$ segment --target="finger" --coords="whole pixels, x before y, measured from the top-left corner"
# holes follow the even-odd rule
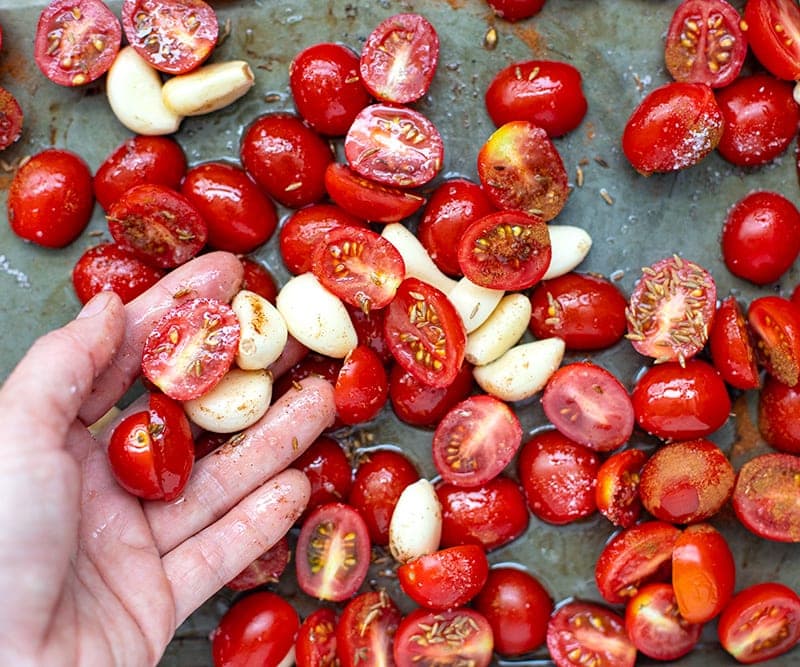
[[[176,627],[204,602],[254,560],[274,545],[291,527],[299,517],[308,501],[311,486],[304,474],[296,470],[285,470],[248,496],[216,522],[163,556],[162,561],[165,573],[171,585],[175,602]]]
[[[1,446],[8,444],[15,447],[24,442],[26,448],[41,446],[62,447],[68,429],[75,419],[82,404],[90,394],[95,379],[107,368],[123,337],[123,306],[118,296],[110,292],[101,292],[88,302],[75,320],[37,340],[10,376],[0,392],[0,404],[4,421],[4,434]],[[111,403],[119,398],[118,394],[109,397]],[[37,438],[29,437],[36,432]]]
[[[316,377],[308,377],[300,383],[301,389],[291,389],[271,406],[264,417],[235,440],[197,462],[182,496],[171,503],[150,502],[143,505],[160,553],[166,553],[222,516],[242,498],[288,465],[298,456],[333,422],[335,411],[332,386],[326,381]]]
[[[184,300],[200,297],[210,297],[229,302],[240,286],[243,272],[240,260],[230,253],[213,252],[198,257],[172,271],[154,286],[125,306],[125,336],[121,346],[108,370],[98,378],[90,396],[81,410],[80,415],[85,424],[92,423],[106,412],[131,385],[140,372],[142,351],[145,339],[159,319],[170,309]]]

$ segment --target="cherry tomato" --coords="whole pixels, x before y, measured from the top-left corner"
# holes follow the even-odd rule
[[[260,116],[246,130],[241,140],[240,157],[245,170],[266,193],[286,207],[298,208],[321,200],[325,194],[324,174],[327,166],[334,158],[327,142],[293,114],[277,112]]]
[[[226,587],[234,591],[246,591],[270,583],[277,583],[288,565],[291,558],[291,554],[288,539],[284,536],[263,554],[253,561],[242,571],[226,584]]]
[[[383,335],[385,319],[385,310],[372,310],[366,314],[360,307],[345,304],[357,336],[358,344],[366,346],[373,350],[384,365],[389,365],[394,359]]]
[[[290,388],[305,378],[310,376],[321,377],[334,385],[343,361],[314,353],[309,353],[276,380],[273,390],[273,396],[277,397],[285,393]]]
[[[7,202],[7,214],[10,227],[19,237],[45,247],[58,248],[66,246],[79,236],[90,220],[93,205],[92,178],[88,167],[82,158],[71,152],[59,149],[47,149],[36,154],[18,168],[10,185]]]
[[[705,84],[715,88],[728,85],[739,75],[747,52],[747,41],[740,25],[740,13],[726,0],[684,0],[675,10],[668,29],[665,46],[665,58],[667,69],[676,81]]]
[[[333,667],[337,665],[336,610],[326,607],[321,607],[307,616],[300,626],[296,640],[295,653],[295,659],[297,667]]]
[[[643,355],[653,357],[657,362],[676,361],[682,362],[694,356],[704,347],[713,322],[716,304],[716,285],[710,273],[696,263],[674,256],[665,258],[642,270],[642,276],[636,284],[630,298],[626,315],[628,322],[628,337],[636,351]]]
[[[258,294],[274,305],[276,299],[278,288],[275,280],[267,269],[259,262],[247,257],[239,257],[243,267],[243,278],[241,286],[241,290],[247,290]]]
[[[217,42],[219,31],[218,21],[214,9],[202,0],[124,0],[121,12],[122,24],[128,43],[156,69],[169,74],[183,74],[196,68],[208,58]]]
[[[731,296],[722,301],[716,312],[709,337],[709,350],[715,367],[719,372],[725,382],[734,387],[745,390],[757,388],[760,384],[756,356],[751,337],[744,315],[735,297]]]
[[[480,181],[493,205],[501,209],[521,210],[550,222],[564,208],[569,192],[567,175],[560,155],[545,130],[528,121],[512,121],[501,126],[489,137],[478,153],[477,166]]]
[[[143,262],[134,255],[111,243],[104,243],[86,250],[77,261],[72,272],[72,280],[76,295],[83,305],[99,292],[105,290],[112,291],[119,295],[123,303],[127,303],[153,285],[165,274],[161,271]]]
[[[542,281],[535,286],[530,295],[532,310],[530,322],[530,330],[536,338],[558,337],[563,339],[568,350],[597,350],[610,347],[620,340],[626,331],[625,309],[628,302],[618,288],[609,280],[597,274],[570,272],[558,277]]]
[[[704,623],[716,617],[728,603],[734,591],[735,575],[735,565],[733,555],[723,535],[710,524],[698,524],[687,527],[678,537],[673,547],[672,560],[672,583],[679,612],[688,623]]]
[[[616,526],[627,528],[633,525],[639,517],[642,507],[639,495],[639,484],[641,470],[648,456],[644,451],[636,449],[627,449],[613,454],[601,464],[596,476],[595,498],[598,511]]]
[[[451,383],[445,387],[432,387],[421,382],[411,373],[405,370],[397,363],[391,370],[389,391],[393,410],[398,419],[414,426],[434,428],[448,411],[470,394],[473,386],[472,368],[470,364],[464,363]]]
[[[758,60],[766,69],[779,78],[794,81],[800,79],[800,8],[791,0],[748,0],[744,8],[744,20],[748,26],[748,39],[750,47]]]
[[[466,227],[458,241],[457,259],[462,273],[474,283],[483,287],[512,291],[527,289],[539,281],[545,273],[550,264],[552,252],[548,227],[541,217],[520,211],[500,211],[491,213],[475,220]]]
[[[625,620],[626,631],[636,649],[646,656],[659,660],[676,660],[690,652],[696,645],[702,631],[702,623],[688,623],[681,615],[676,604],[675,595],[669,583],[651,583],[641,588],[638,592],[626,605]]]
[[[483,588],[473,601],[474,608],[486,617],[492,629],[494,641],[494,651],[503,656],[515,656],[531,652],[545,643],[547,623],[553,608],[553,600],[543,585],[530,573],[524,570],[506,566],[498,566],[489,570],[487,580]]]
[[[326,436],[319,436],[290,466],[303,471],[309,480],[311,488],[309,500],[305,512],[309,512],[323,504],[346,500],[352,487],[352,472],[350,463],[342,446],[335,440]]]
[[[545,4],[546,0],[487,0],[487,3],[496,15],[508,21],[513,22],[529,18],[539,12]]]
[[[169,137],[136,135],[127,139],[114,150],[103,162],[95,173],[93,182],[95,197],[104,210],[108,211],[113,203],[128,190],[135,186],[145,184],[158,184],[177,190],[186,173],[187,163],[183,150],[177,142]]]
[[[658,519],[676,524],[697,523],[715,515],[730,498],[734,487],[735,473],[731,464],[723,452],[712,442],[701,438],[693,440],[666,444],[652,454],[643,467],[639,487],[641,499],[646,510]]]
[[[279,665],[293,647],[300,625],[299,617],[291,605],[275,592],[261,591],[242,598],[230,607],[211,634],[211,649],[215,667],[246,667],[250,665]]]
[[[550,655],[559,667],[579,667],[586,664],[611,665],[615,667],[633,667],[636,659],[636,648],[626,634],[623,618],[605,606],[575,599],[557,608],[550,618],[546,632],[546,642]]]
[[[205,220],[187,198],[165,186],[156,184],[145,184],[131,188],[112,204],[106,216],[111,235],[118,244],[141,259],[159,268],[172,268],[184,263],[198,254],[205,244],[208,232]]]
[[[800,380],[800,308],[790,301],[778,296],[764,296],[752,300],[748,309],[747,318],[754,335],[758,357],[767,372],[788,386],[796,386]]]
[[[550,137],[559,137],[577,128],[585,116],[588,106],[582,90],[582,78],[580,72],[573,66],[565,62],[545,60],[531,60],[510,64],[495,75],[485,93],[486,108],[494,124],[498,127],[510,121],[529,121],[543,128]]]
[[[208,233],[207,242],[210,247],[235,253],[251,252],[268,240],[275,231],[278,221],[274,204],[238,166],[221,162],[207,162],[191,168],[182,183],[181,192],[202,216],[206,223]]]
[[[732,505],[738,519],[748,530],[761,537],[781,542],[800,542],[800,496],[797,492],[797,481],[800,474],[800,458],[791,454],[780,453],[758,455],[743,465],[738,474],[732,500]]]
[[[454,381],[464,361],[466,338],[466,333],[460,316],[445,294],[436,288],[418,279],[411,277],[404,280],[398,288],[395,298],[387,307],[384,334],[394,357],[401,367],[415,376],[420,382],[433,387],[446,387]]]
[[[590,515],[596,510],[595,495],[596,476],[600,463],[598,455],[588,448],[569,440],[557,431],[543,431],[538,433],[521,448],[517,463],[518,476],[523,487],[529,509],[538,518],[553,524],[560,525],[570,523]]]
[[[148,408],[134,413],[122,420],[115,428],[110,439],[108,450],[109,464],[116,480],[125,490],[142,499],[171,501],[181,494],[190,475],[194,460],[194,446],[189,422],[180,404],[162,394],[152,392],[149,396]]]
[[[406,187],[420,186],[430,181],[442,167],[444,155],[443,141],[434,124],[422,114],[408,107],[384,104],[373,104],[366,107],[356,116],[345,137],[344,146],[345,155],[352,170],[368,179],[391,186]]]
[[[120,48],[122,29],[119,21],[102,0],[52,0],[39,16],[34,42],[34,60],[44,75],[54,83],[66,86],[79,86],[98,79],[110,68]]]
[[[335,43],[318,43],[304,49],[294,57],[289,68],[289,82],[293,101],[298,112],[313,129],[323,135],[340,136],[345,134],[356,116],[370,101],[370,96],[361,81],[358,55],[346,46]]]
[[[493,639],[491,627],[485,617],[473,609],[463,607],[444,611],[436,611],[419,608],[406,615],[400,623],[394,641],[394,660],[397,667],[433,667],[437,665],[467,664],[473,667],[488,667],[492,659]]]
[[[439,53],[439,39],[435,28],[420,14],[400,13],[383,20],[370,34],[363,46],[360,58],[360,71],[363,84],[374,97],[385,102],[406,104],[416,101],[428,91],[437,66]]]
[[[369,421],[377,416],[388,399],[388,379],[382,361],[372,349],[364,345],[359,345],[346,354],[334,387],[334,400],[338,416],[345,424],[352,425]]]
[[[393,639],[403,616],[394,601],[384,590],[364,592],[349,601],[341,614],[336,632],[337,648],[337,655],[341,663],[341,667],[360,667],[365,664],[372,665],[392,665]]]
[[[17,100],[11,92],[0,86],[0,151],[4,150],[19,139],[22,133],[24,114]]]
[[[631,395],[637,424],[645,431],[663,440],[686,440],[707,436],[721,427],[730,415],[731,403],[724,381],[716,369],[707,362],[691,358],[682,365],[677,362],[667,362],[649,367],[640,377]]]
[[[177,400],[189,400],[205,394],[218,383],[231,367],[238,347],[240,328],[236,315],[228,305],[214,299],[199,297],[182,302],[165,313],[145,340],[142,358],[142,370],[145,377],[169,396]]]
[[[522,437],[522,429],[518,418],[506,403],[489,395],[474,395],[457,404],[444,416],[434,432],[432,445],[433,463],[445,482],[464,487],[482,484],[497,476],[513,458],[520,446]]]
[[[670,82],[655,89],[648,94],[631,114],[625,126],[622,137],[623,152],[633,167],[643,175],[659,172],[677,171],[697,164],[717,146],[723,133],[724,120],[711,88],[704,84],[696,83]]]
[[[758,411],[758,423],[759,431],[766,442],[779,451],[794,454],[800,454],[800,420],[796,419],[800,412],[800,386],[789,387],[768,375],[759,396]]]
[[[771,660],[791,650],[800,640],[800,597],[789,587],[778,582],[765,582],[750,586],[737,593],[723,611],[718,624],[718,636],[723,648],[741,663],[749,664]]]
[[[607,370],[590,362],[577,362],[562,366],[549,379],[542,395],[542,406],[550,422],[565,436],[578,443],[600,452],[612,451],[625,443],[631,436],[634,424],[634,409],[627,391],[619,381]]]
[[[330,503],[317,507],[304,521],[299,534],[295,553],[296,573],[299,587],[307,594],[322,600],[341,601],[350,598],[360,587],[366,577],[370,561],[370,543],[367,526],[359,513],[351,507],[342,503]]]

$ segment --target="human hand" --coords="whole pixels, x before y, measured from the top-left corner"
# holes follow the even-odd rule
[[[175,293],[229,300],[241,284],[241,264],[234,255],[210,252],[175,270],[149,291],[125,306],[113,293],[101,293],[86,305],[76,320],[36,341],[0,390],[0,490],[0,588],[5,596],[0,612],[0,665],[144,665],[157,663],[178,625],[225,583],[276,542],[293,524],[308,501],[309,483],[301,471],[284,470],[334,419],[332,387],[322,380],[307,380],[274,403],[262,420],[247,430],[242,438],[197,462],[182,496],[170,503],[143,502],[119,488],[110,471],[105,451],[107,436],[92,437],[87,427],[119,400],[138,374],[143,340],[159,316],[176,302]]]

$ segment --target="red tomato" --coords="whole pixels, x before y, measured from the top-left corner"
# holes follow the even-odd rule
[[[580,72],[573,66],[565,62],[542,60],[530,60],[511,64],[497,73],[490,83],[485,94],[486,108],[494,124],[498,127],[510,121],[529,121],[543,128],[550,137],[559,137],[577,128],[585,116],[588,106],[582,90],[582,78]]]
[[[533,514],[540,519],[558,525],[570,523],[590,515],[596,510],[595,495],[596,475],[601,462],[595,452],[570,440],[556,431],[543,431],[538,433],[522,447],[517,463],[518,475],[524,490],[528,506]]]
[[[168,137],[138,135],[125,140],[103,161],[95,174],[93,182],[95,197],[104,210],[108,211],[113,203],[128,190],[135,186],[145,184],[159,184],[177,191],[186,173],[187,165],[186,158],[182,148],[176,141]]]
[[[321,200],[325,194],[324,176],[326,168],[333,160],[333,155],[327,142],[293,114],[277,112],[260,116],[246,130],[241,140],[240,157],[245,170],[266,193],[285,206],[292,208],[298,208]]]
[[[706,84],[714,88],[728,85],[739,75],[747,52],[747,42],[740,24],[739,12],[726,0],[684,0],[675,10],[668,29],[665,46],[665,58],[667,69],[676,81]]]
[[[541,583],[529,572],[517,568],[500,566],[490,569],[486,583],[473,602],[475,609],[486,617],[492,629],[494,640],[494,651],[503,656],[515,656],[531,652],[545,643],[547,623],[553,608],[553,602],[551,596]]]
[[[778,296],[765,296],[754,299],[749,306],[747,317],[756,342],[756,349],[761,363],[771,375],[788,386],[796,386],[800,380],[800,308],[790,301]]]
[[[366,107],[356,116],[345,137],[344,146],[345,155],[352,170],[368,179],[391,186],[406,187],[420,186],[430,181],[442,167],[444,155],[443,141],[435,125],[422,114],[408,107],[384,104],[373,104]]]
[[[398,287],[405,277],[405,264],[398,250],[385,238],[368,228],[346,225],[333,228],[317,243],[312,255],[311,270],[323,286],[346,303],[360,308],[366,313],[387,306],[394,298]]]
[[[487,3],[496,15],[508,21],[512,22],[522,20],[530,17],[538,13],[545,4],[546,0],[487,0]]]
[[[385,310],[372,310],[366,314],[361,308],[346,304],[346,308],[356,332],[358,343],[372,349],[384,365],[389,365],[394,359],[383,335],[385,318]]]
[[[265,267],[257,261],[244,257],[239,257],[244,270],[241,289],[250,291],[258,294],[274,305],[276,299],[278,288],[273,277]]]
[[[726,382],[733,387],[744,390],[757,388],[760,384],[755,350],[746,321],[736,298],[731,296],[722,301],[716,312],[709,337],[709,350],[715,367]]]
[[[277,397],[285,393],[290,388],[305,378],[311,376],[321,377],[334,385],[343,361],[314,353],[309,353],[277,379],[273,387],[273,396]]]
[[[513,291],[527,289],[539,281],[545,273],[550,264],[552,252],[548,227],[541,217],[520,211],[497,211],[476,219],[466,227],[458,241],[457,259],[462,273],[474,283],[487,288]]]
[[[359,345],[346,354],[334,387],[334,398],[337,414],[344,423],[349,425],[360,424],[374,419],[382,409],[388,398],[388,379],[382,361],[373,349],[364,345]]]
[[[307,47],[295,56],[289,67],[289,82],[293,101],[298,112],[313,129],[323,135],[340,136],[345,134],[356,116],[370,101],[370,96],[361,81],[359,69],[359,57],[348,47],[335,43],[319,43]]]
[[[341,667],[361,667],[365,665],[384,665],[388,666],[392,664],[393,640],[402,617],[400,610],[384,590],[366,592],[355,597],[348,602],[340,617],[336,632],[337,655],[341,663]]]
[[[659,521],[646,521],[623,530],[612,537],[604,547],[595,565],[595,580],[599,591],[604,599],[613,604],[623,603],[636,594],[641,586],[652,581],[665,581],[669,579],[672,553],[675,541],[680,534],[679,529],[667,523]]]
[[[416,101],[428,91],[437,66],[439,53],[439,39],[435,29],[424,17],[418,14],[405,13],[392,16],[382,21],[366,39],[360,57],[360,70],[362,82],[372,95],[382,101],[400,104],[406,104]]]
[[[312,443],[310,447],[291,464],[292,467],[303,471],[309,480],[311,488],[309,500],[305,512],[309,512],[321,505],[333,502],[344,501],[349,495],[352,485],[352,472],[350,462],[343,448],[337,441],[325,436],[320,436]]]
[[[643,355],[653,357],[657,362],[676,361],[683,362],[696,354],[704,347],[713,322],[716,304],[716,285],[710,273],[696,263],[674,256],[665,258],[642,270],[642,276],[636,284],[631,295],[626,315],[628,322],[628,337],[636,351]]]
[[[538,283],[531,292],[530,297],[532,307],[530,330],[536,338],[558,337],[563,339],[568,350],[597,350],[610,347],[621,340],[626,330],[625,312],[627,301],[620,291],[611,281],[597,274],[571,272]]]
[[[562,366],[548,380],[542,396],[542,408],[550,421],[565,437],[599,452],[611,451],[623,445],[631,436],[634,424],[634,411],[628,392],[618,380],[607,370],[590,362],[577,362]]]
[[[464,361],[466,338],[466,333],[460,316],[444,293],[430,285],[412,277],[404,280],[399,286],[395,298],[387,308],[384,335],[398,364],[424,384],[434,387],[446,387],[454,381]]]
[[[636,659],[636,649],[626,633],[623,619],[617,614],[604,606],[593,603],[575,600],[558,607],[552,615],[547,625],[546,642],[550,655],[559,667],[577,667],[583,664],[612,665],[616,667],[633,667]]]
[[[277,583],[288,565],[291,558],[291,554],[288,539],[284,536],[263,554],[249,564],[246,568],[227,583],[226,587],[234,591],[246,591],[270,583]]]
[[[73,285],[77,296],[83,305],[99,292],[105,290],[112,291],[119,295],[123,303],[127,303],[160,280],[164,272],[145,263],[132,254],[111,243],[104,243],[86,250],[77,261],[72,272]]]
[[[300,626],[297,637],[295,649],[295,659],[297,667],[333,667],[337,664],[336,617],[336,611],[327,607],[321,607],[307,616]]]
[[[194,460],[194,446],[189,422],[180,404],[163,394],[153,393],[149,395],[148,409],[136,412],[123,419],[115,428],[109,441],[108,454],[110,466],[116,480],[125,490],[142,499],[171,501],[181,494],[190,475]]]
[[[658,519],[677,524],[696,523],[714,516],[731,497],[735,480],[735,472],[727,457],[714,443],[704,439],[697,439],[688,441],[671,443],[663,446],[651,455],[642,470],[639,491],[645,509]]]
[[[0,87],[0,150],[4,150],[20,138],[22,131],[24,114],[18,102],[12,93],[4,88]]]
[[[529,523],[529,517],[524,494],[519,484],[511,479],[501,475],[479,486],[465,488],[446,483],[437,484],[436,491],[442,510],[441,546],[446,547],[472,543],[481,545],[487,552],[509,543],[524,533]]]
[[[716,369],[707,362],[691,358],[682,365],[677,362],[667,362],[649,367],[639,378],[631,395],[637,424],[645,431],[663,440],[686,440],[707,436],[721,427],[730,415],[731,403],[724,381]]]
[[[187,400],[199,397],[213,388],[231,367],[238,347],[240,329],[237,317],[230,306],[214,299],[201,297],[188,300],[178,304],[165,313],[145,340],[142,358],[142,370],[145,377],[169,396],[177,400]]]
[[[595,498],[598,511],[616,526],[627,528],[633,525],[640,516],[642,506],[639,494],[639,484],[641,470],[648,456],[644,451],[636,449],[627,449],[613,454],[601,464],[596,476]]]
[[[688,623],[704,623],[716,617],[728,603],[734,591],[735,575],[735,564],[731,550],[723,535],[709,524],[697,524],[686,528],[678,537],[674,545],[672,555],[672,583],[679,612]]]
[[[482,547],[474,544],[469,544],[445,548],[429,554],[423,555],[401,565],[396,571],[401,588],[414,602],[429,609],[442,610],[458,607],[467,603],[480,591],[486,582],[489,569],[487,558]]]
[[[207,242],[212,248],[237,253],[251,252],[268,240],[275,231],[278,221],[275,206],[240,167],[220,162],[209,162],[195,166],[188,171],[181,187],[181,192],[202,216],[206,223],[208,232]]]
[[[207,224],[195,207],[182,195],[163,185],[145,184],[131,188],[112,204],[106,215],[110,233],[117,243],[143,260],[159,268],[172,268],[184,263],[198,254],[205,244],[207,237]]]
[[[275,592],[261,591],[242,598],[230,607],[211,634],[211,648],[215,667],[247,667],[251,665],[279,665],[293,646],[300,626],[299,617],[291,605]]]
[[[453,178],[444,181],[435,189],[427,203],[417,229],[417,236],[438,268],[448,275],[460,277],[461,271],[457,257],[457,245],[453,240],[461,238],[469,223],[495,210],[481,186],[471,181],[460,178]]]
[[[711,89],[706,84],[671,82],[652,90],[631,114],[625,126],[622,137],[623,152],[634,168],[643,175],[659,172],[677,171],[697,164],[717,146],[723,133],[724,119]]]
[[[800,598],[789,586],[776,582],[766,582],[753,585],[737,593],[723,611],[718,624],[718,636],[723,648],[741,663],[749,664],[771,660],[791,650],[800,640]]]
[[[758,413],[758,424],[759,430],[764,440],[774,448],[780,451],[793,454],[800,454],[800,422],[797,418],[800,413],[800,386],[789,387],[768,375],[759,396]]]
[[[739,521],[750,531],[763,538],[783,542],[800,542],[800,496],[797,492],[797,481],[800,476],[800,457],[784,453],[773,453],[756,456],[743,465],[738,474],[732,500],[733,508]]]
[[[393,410],[398,419],[414,426],[434,428],[448,411],[470,394],[473,386],[472,366],[464,362],[452,383],[444,387],[432,387],[421,382],[411,373],[405,370],[397,363],[391,370],[389,391]]]
[[[541,217],[546,221],[552,220],[564,208],[569,192],[567,175],[561,158],[555,146],[543,129],[528,121],[512,121],[501,126],[489,137],[478,153],[477,164],[479,178],[492,204],[501,209],[521,210]]]
[[[483,615],[472,609],[463,607],[444,611],[435,611],[419,608],[406,615],[400,623],[395,636],[393,654],[396,667],[432,667],[436,665],[448,665],[467,664],[471,667],[488,667],[492,659],[493,641],[491,626]]]
[[[748,41],[753,52],[761,64],[778,78],[794,81],[800,79],[800,14],[800,9],[793,0],[748,0],[744,8],[744,19],[748,27]]]
[[[18,168],[10,185],[7,202],[7,215],[10,227],[19,237],[45,247],[58,248],[66,246],[79,236],[90,220],[93,205],[92,178],[88,166],[80,157],[69,151],[57,149],[47,149],[36,154]]]
[[[636,649],[646,656],[659,660],[676,660],[690,652],[696,645],[702,631],[702,623],[690,623],[681,617],[671,585],[667,583],[653,583],[645,586],[626,604],[625,623],[626,631]]]
[[[219,28],[215,10],[202,0],[124,0],[121,12],[122,26],[129,44],[156,69],[169,74],[181,74],[195,69],[209,57],[217,42]]]
[[[67,86],[79,86],[98,79],[110,68],[120,48],[122,29],[119,21],[102,0],[52,0],[39,16],[34,42],[34,56],[36,64],[45,76],[56,84]]]
[[[370,543],[367,526],[359,513],[351,507],[342,503],[330,503],[317,507],[304,521],[299,534],[295,554],[296,573],[299,587],[307,594],[322,600],[341,601],[350,598],[360,587],[366,577],[370,562]]]
[[[474,486],[485,483],[499,474],[513,458],[520,446],[522,437],[522,429],[518,418],[506,403],[489,395],[474,395],[457,404],[444,416],[434,432],[432,444],[433,463],[445,482],[464,487]]]

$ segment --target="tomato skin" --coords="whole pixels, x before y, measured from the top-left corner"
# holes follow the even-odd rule
[[[487,0],[487,3],[496,15],[508,21],[513,22],[526,19],[536,14],[542,9],[545,4],[546,0]]]
[[[241,290],[247,290],[258,294],[274,305],[277,295],[278,288],[275,280],[266,268],[259,262],[247,257],[239,257],[243,267],[243,277],[241,286]]]
[[[352,472],[350,463],[341,445],[335,440],[326,436],[319,436],[290,466],[303,471],[309,480],[311,487],[309,499],[305,512],[306,515],[321,505],[345,500],[348,496],[352,487]]]
[[[336,630],[336,651],[342,667],[360,667],[365,663],[371,665],[391,665],[394,637],[402,618],[402,614],[394,601],[384,590],[361,593],[348,602],[341,615]]]
[[[634,110],[626,123],[622,137],[622,150],[635,170],[644,175],[660,172],[677,171],[697,164],[717,146],[723,133],[724,119],[711,89],[703,84],[671,82],[652,90]]]
[[[748,0],[745,5],[743,17],[748,26],[748,38],[751,49],[761,64],[774,75],[782,79],[793,81],[800,79],[800,50],[797,27],[800,23],[800,8],[790,0]],[[781,26],[780,32],[776,26]]]
[[[718,636],[723,648],[741,663],[748,664],[770,660],[791,650],[800,640],[800,597],[789,587],[778,582],[765,582],[750,586],[737,593],[721,614],[718,625]]]
[[[81,157],[69,151],[58,149],[46,149],[33,156],[16,170],[9,190],[7,204],[7,216],[12,231],[20,237],[44,247],[60,248],[69,244],[79,236],[90,220],[93,205],[92,178],[88,166]]]
[[[796,386],[800,380],[800,308],[787,299],[777,296],[764,296],[751,300],[747,314],[747,320],[754,334],[756,350],[760,362],[770,375],[789,386]]]
[[[775,449],[789,454],[800,454],[800,421],[796,418],[800,413],[800,386],[789,387],[768,375],[759,396],[758,411],[758,423],[759,431],[766,442]]]
[[[726,383],[736,388],[744,390],[758,388],[760,384],[755,350],[744,315],[735,297],[731,296],[722,301],[716,312],[709,337],[709,350],[714,365]]]
[[[264,553],[251,563],[231,580],[226,583],[226,587],[234,591],[246,591],[270,583],[277,583],[288,565],[291,558],[291,553],[288,541],[285,535]]]
[[[14,95],[9,91],[0,86],[0,151],[4,150],[14,143],[21,137],[23,126],[24,115],[22,109]]]
[[[408,424],[433,429],[449,410],[468,396],[473,388],[472,366],[464,362],[452,383],[445,387],[432,387],[422,383],[412,374],[404,370],[398,363],[393,366],[390,375],[389,395],[395,415],[402,421]]]
[[[485,103],[492,122],[498,127],[513,120],[527,120],[543,128],[550,137],[559,137],[577,128],[587,112],[588,105],[583,93],[581,74],[575,67],[565,62],[545,60],[530,60],[509,65],[494,76],[485,93]]]
[[[599,512],[616,526],[627,528],[633,525],[639,517],[642,507],[639,495],[639,485],[641,470],[647,458],[647,453],[638,449],[627,449],[613,453],[601,464],[596,474],[596,504]]]
[[[336,611],[327,607],[321,607],[307,616],[299,627],[295,648],[295,658],[297,667],[333,667],[335,663],[337,650],[336,631]]]
[[[127,303],[156,283],[165,274],[161,270],[151,267],[115,244],[105,243],[87,249],[76,262],[72,272],[72,279],[75,292],[80,302],[84,304],[100,291],[107,290],[112,291],[119,295],[123,303]]]
[[[352,323],[356,331],[358,343],[372,349],[386,368],[393,367],[393,357],[383,336],[385,313],[384,309],[374,310],[366,313],[360,308],[351,305],[345,304]]]
[[[382,361],[369,346],[359,345],[352,350],[345,357],[334,387],[334,400],[339,418],[347,425],[361,424],[375,418],[386,403],[389,394],[388,379]]]

